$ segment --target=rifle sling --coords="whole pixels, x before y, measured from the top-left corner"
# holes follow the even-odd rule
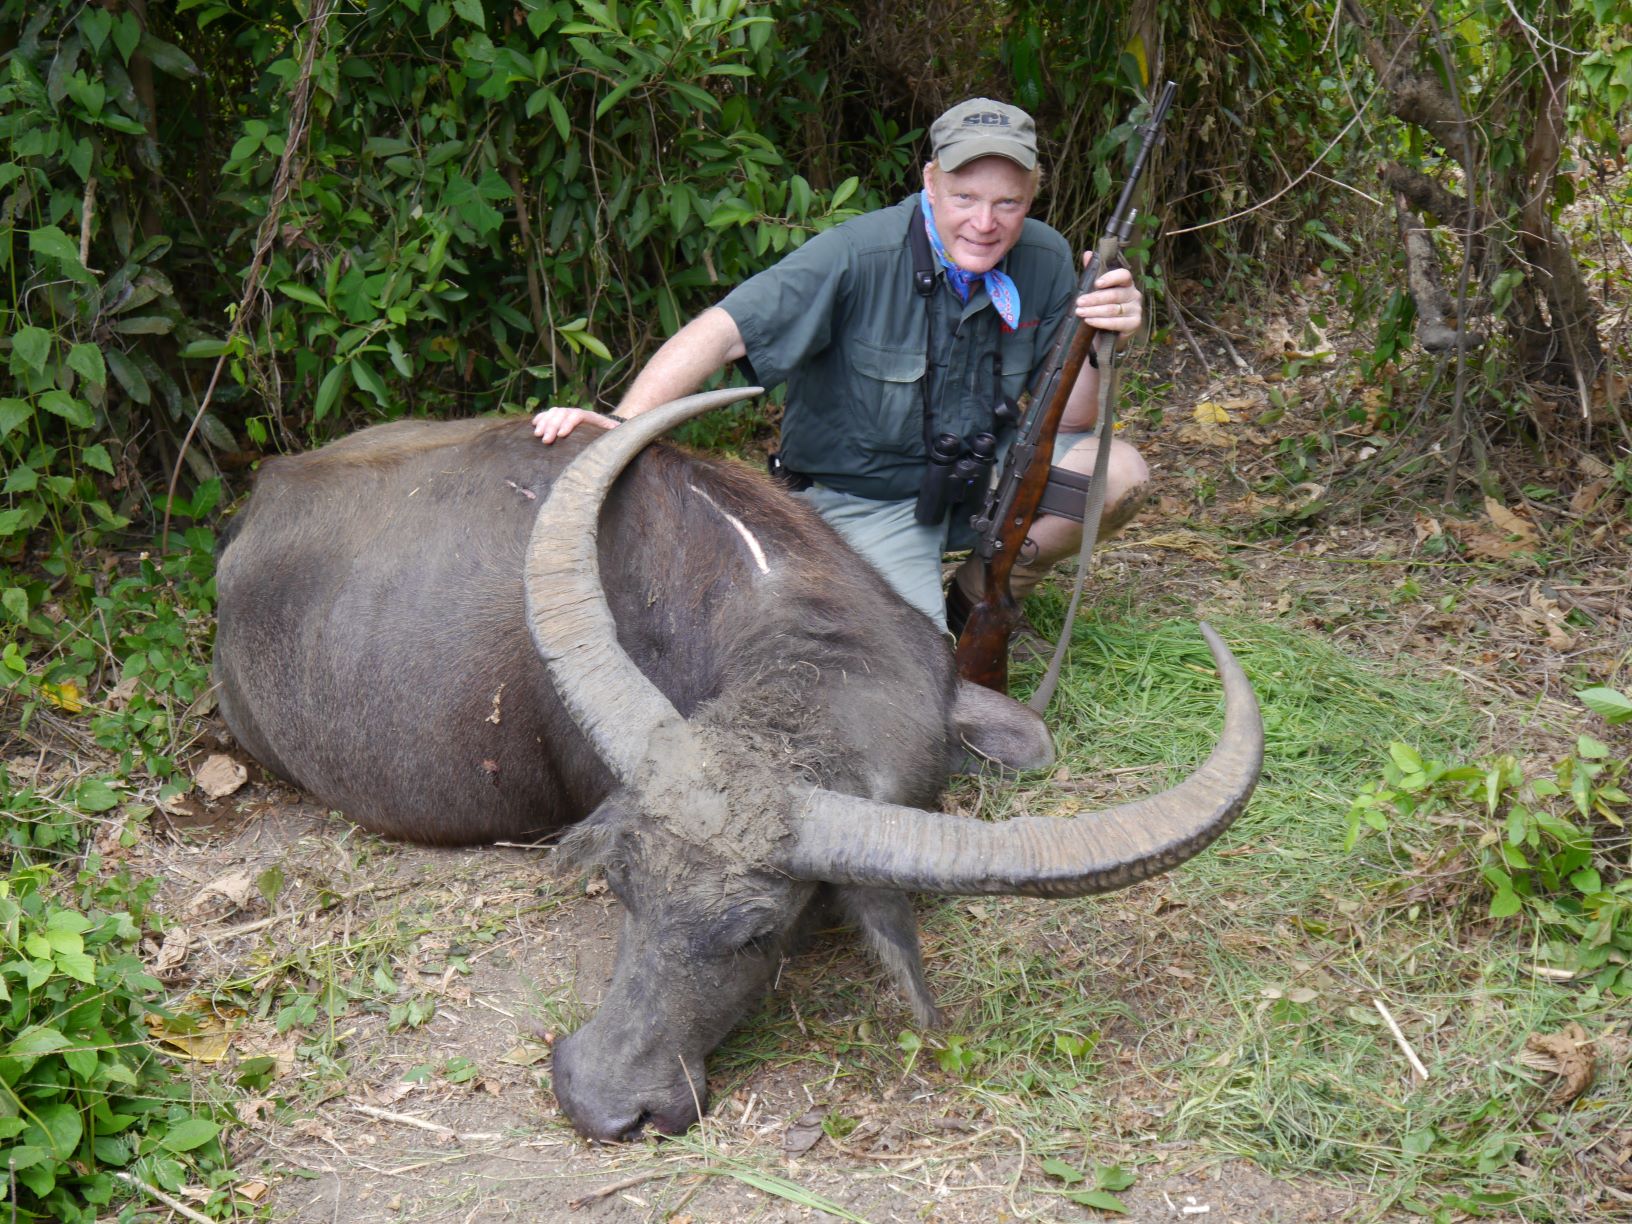
[[[1046,673],[1028,704],[1039,716],[1045,712],[1057,685],[1095,546],[1103,511],[1114,425],[1115,379],[1115,334],[1101,331],[1096,338],[1095,348],[1099,350],[1099,368],[1097,450],[1093,474],[1085,493],[1082,540],[1072,594],[1062,628]]]

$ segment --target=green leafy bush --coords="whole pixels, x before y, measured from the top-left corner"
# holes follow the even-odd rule
[[[1497,920],[1521,917],[1539,925],[1541,959],[1564,977],[1586,977],[1604,993],[1632,994],[1632,878],[1625,869],[1630,839],[1625,824],[1632,802],[1624,788],[1632,761],[1589,734],[1580,734],[1573,749],[1548,770],[1528,773],[1511,754],[1472,764],[1425,759],[1407,743],[1393,743],[1381,778],[1360,789],[1348,813],[1346,847],[1352,849],[1371,833],[1385,837],[1391,860],[1415,878],[1443,873],[1487,899],[1487,916]],[[1577,695],[1612,724],[1632,720],[1632,701],[1616,690],[1595,687]]]
[[[136,955],[143,889],[118,889],[120,910],[62,905],[47,893],[48,868],[19,869],[0,881],[0,1143],[17,1189],[13,1205],[19,1219],[91,1224],[112,1200],[130,1195],[116,1173],[173,1192],[192,1179],[209,1180],[224,1164],[220,1123],[198,1109],[150,1050],[144,1019],[160,988]]]

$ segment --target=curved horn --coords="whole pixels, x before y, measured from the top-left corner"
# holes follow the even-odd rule
[[[568,712],[616,777],[628,784],[638,779],[656,738],[670,739],[683,720],[663,693],[644,676],[620,646],[600,577],[597,543],[600,508],[614,480],[643,448],[664,433],[701,413],[762,393],[758,387],[724,389],[682,398],[630,418],[583,450],[554,483],[538,513],[530,538],[524,574],[525,606],[529,630]]]
[[[1200,626],[1222,677],[1226,701],[1225,729],[1207,762],[1183,782],[1159,794],[1072,818],[1022,817],[995,823],[919,810],[820,790],[807,791],[796,843],[781,866],[795,878],[960,895],[1003,894],[1066,897],[1112,891],[1169,870],[1201,851],[1223,832],[1244,807],[1261,771],[1264,732],[1255,696],[1241,668],[1217,634],[1206,624]]]

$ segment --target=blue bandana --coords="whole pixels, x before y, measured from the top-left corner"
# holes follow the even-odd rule
[[[1003,322],[1012,332],[1018,325],[1020,305],[1018,289],[1011,277],[995,268],[983,274],[970,273],[960,268],[951,260],[939,235],[927,192],[920,192],[922,213],[932,251],[947,274],[948,280],[963,301],[967,302],[974,282],[978,279],[983,282],[989,297]]]

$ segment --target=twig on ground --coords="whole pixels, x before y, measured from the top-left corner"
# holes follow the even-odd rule
[[[492,1132],[466,1133],[458,1132],[449,1127],[420,1118],[358,1103],[351,1103],[350,1109],[374,1118],[417,1128],[464,1141],[479,1142],[499,1140],[505,1138],[504,1134]]]
[[[1407,1058],[1419,1081],[1426,1081],[1429,1077],[1429,1073],[1418,1057],[1390,1012],[1380,998],[1374,997],[1373,1002],[1376,1009],[1381,1015],[1397,1043]]]
[[[143,1192],[173,1211],[196,1224],[216,1224],[209,1217],[189,1208],[169,1195],[124,1171],[117,1171],[114,1177]]]
[[[659,1178],[677,1175],[678,1171],[673,1169],[656,1169],[646,1171],[605,1186],[569,1201],[568,1206],[570,1210],[578,1210],[617,1193]]]

